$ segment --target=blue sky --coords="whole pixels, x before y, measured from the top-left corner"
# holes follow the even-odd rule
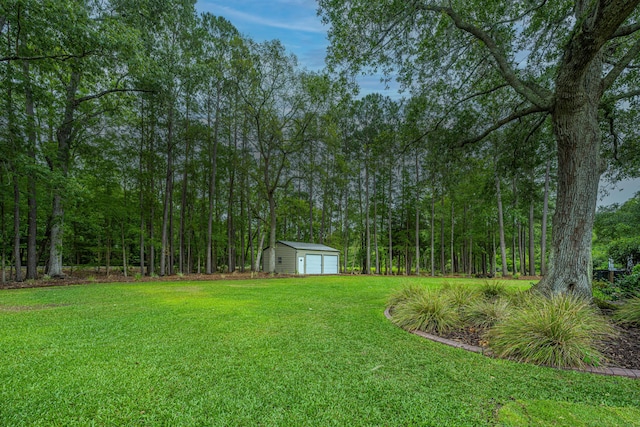
[[[317,0],[236,0],[232,1],[216,0],[197,0],[196,7],[199,12],[209,12],[215,15],[224,16],[243,34],[258,42],[275,39],[279,39],[288,51],[296,54],[300,66],[309,70],[315,71],[324,68],[326,52],[329,43],[327,37],[327,27],[323,26],[320,19],[317,15]],[[394,98],[399,98],[397,88],[386,89],[378,76],[363,76],[357,79],[361,89],[360,93],[381,92]]]
[[[300,66],[310,70],[318,70],[323,68],[328,43],[327,36],[327,28],[323,26],[317,14],[317,2],[313,0],[236,0],[232,1],[216,0],[198,0],[196,6],[198,12],[208,12],[226,18],[243,34],[258,42],[275,39],[279,39],[289,51],[297,55]],[[598,204],[602,206],[614,203],[621,203],[630,198],[640,190],[640,179],[626,181],[613,186],[604,182],[601,183],[601,192]],[[397,90],[393,89],[384,90],[384,86],[376,76],[365,76],[358,79],[361,89],[361,94],[378,91],[392,97],[398,97]]]
[[[317,70],[323,68],[326,51],[328,45],[327,30],[322,24],[316,13],[317,5],[316,0],[236,0],[232,1],[214,0],[198,0],[196,6],[199,12],[207,12],[227,18],[241,33],[259,42],[267,40],[278,39],[283,43],[287,50],[294,53],[298,58],[300,66],[312,70]]]

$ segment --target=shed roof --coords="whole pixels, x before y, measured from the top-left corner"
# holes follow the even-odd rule
[[[305,250],[325,251],[330,252],[339,252],[339,250],[326,246],[326,245],[310,243],[285,241],[280,240],[276,243],[278,243],[294,248],[294,249]]]

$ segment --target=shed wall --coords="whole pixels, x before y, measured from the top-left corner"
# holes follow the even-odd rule
[[[319,272],[309,272],[307,265],[307,255],[318,255],[322,257],[322,261],[321,274],[337,274],[332,268],[327,269],[326,257],[330,257],[338,260],[336,266],[339,266],[339,252],[337,251],[311,250],[296,249],[277,242],[275,250],[275,272],[285,274],[320,274]],[[269,263],[269,251],[264,249],[262,258],[263,262],[262,265],[263,271],[267,271]],[[305,271],[298,271],[298,257],[303,257],[305,260]]]
[[[284,245],[278,244],[276,247],[276,273],[295,274],[296,272],[296,262],[297,262],[295,249]]]

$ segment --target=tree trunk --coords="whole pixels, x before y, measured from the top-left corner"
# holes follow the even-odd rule
[[[28,209],[27,257],[27,261],[26,280],[32,280],[37,279],[37,196],[36,179],[35,174],[31,173],[27,175]],[[32,165],[36,165],[37,161],[36,156],[36,135],[34,105],[29,66],[29,61],[23,61],[23,68],[25,91],[25,109],[27,120],[28,155]]]
[[[214,205],[216,190],[217,158],[219,122],[219,112],[220,96],[217,92],[215,116],[213,127],[213,142],[209,141],[210,155],[209,160],[211,168],[209,179],[209,192],[208,196],[209,200],[207,224],[207,239],[206,262],[206,274],[212,274],[214,270],[213,237],[213,231]],[[211,129],[211,115],[210,96],[207,105],[207,125],[209,130],[208,135],[210,135]]]
[[[446,275],[445,264],[445,226],[444,222],[445,202],[444,193],[441,200],[441,207],[440,230],[440,270],[442,275]],[[451,261],[453,266],[453,258]]]
[[[547,162],[545,176],[545,183],[544,196],[541,232],[541,275],[544,276],[547,274],[546,261],[547,257],[546,253],[547,241],[547,226],[548,208],[549,192],[550,170],[550,166],[551,162],[549,159]]]
[[[149,191],[143,188],[144,178],[143,172],[144,158],[143,154],[144,148],[144,134],[145,130],[144,123],[144,99],[142,99],[140,109],[141,113],[140,132],[139,161],[138,169],[139,177],[138,181],[139,189],[139,203],[140,215],[139,219],[140,223],[139,236],[140,275],[145,276],[145,211],[144,207],[145,195],[145,191]]]
[[[435,277],[435,191],[432,196],[431,205],[431,220],[430,218],[431,223],[430,227],[431,231],[430,230],[431,235],[430,248],[431,254],[430,252],[431,258],[430,257],[431,265],[431,277]]]
[[[420,242],[419,238],[420,228],[419,226],[420,222],[420,212],[419,175],[419,171],[418,150],[416,150],[415,162],[416,182],[416,195],[415,218],[415,258],[416,256],[415,273],[416,275],[420,275]]]
[[[190,118],[189,103],[189,98],[187,93],[186,106],[185,145],[185,152],[182,179],[181,204],[180,212],[179,251],[179,272],[183,274],[187,273],[188,267],[186,240],[188,232],[186,229],[187,225],[187,220],[188,210],[187,206],[188,202],[188,196],[187,198],[189,179],[189,171],[191,144],[191,138],[189,134],[189,122]]]
[[[502,277],[506,277],[508,274],[507,262],[506,251],[506,246],[504,224],[503,209],[499,177],[498,177],[496,173],[495,179],[498,208],[499,231],[500,241],[500,246],[502,269]]]
[[[270,191],[268,194],[269,210],[270,219],[269,242],[269,258],[268,273],[275,273],[275,254],[276,238],[277,216],[275,198],[274,192]]]
[[[373,242],[375,254],[375,274],[380,274],[380,261],[378,239],[378,224],[377,219],[378,221],[377,186],[378,186],[377,177],[374,177],[374,216],[373,223],[374,227],[373,234]]]
[[[124,277],[128,277],[128,266],[127,259],[126,244],[125,240],[124,223],[122,223],[121,226],[121,235],[122,253],[123,269],[123,273]]]
[[[171,264],[169,251],[170,251],[169,239],[173,240],[171,235],[169,226],[171,210],[173,187],[173,143],[172,139],[173,135],[173,105],[169,105],[168,122],[167,147],[167,163],[165,179],[165,190],[163,208],[163,217],[162,226],[161,247],[160,270],[160,275],[164,276],[168,273],[167,262],[169,259],[169,265]]]
[[[393,274],[393,247],[392,224],[392,192],[393,190],[391,174],[390,173],[389,179],[389,183],[388,216],[388,274],[391,275]]]
[[[454,267],[454,254],[455,232],[455,224],[454,207],[454,203],[452,198],[451,203],[451,224],[450,245],[450,249],[451,267],[451,271],[453,274],[456,270],[457,271]]]
[[[54,168],[60,168],[63,178],[67,178],[68,172],[75,111],[77,107],[75,98],[81,77],[80,73],[74,70],[71,74],[66,90],[65,110],[62,124],[58,129],[56,133],[56,137],[58,145],[54,165]],[[52,277],[62,277],[63,273],[62,268],[64,212],[62,194],[65,191],[61,188],[55,188],[53,197],[52,220],[52,225],[50,233],[50,244],[48,274]]]
[[[601,96],[600,81],[602,61],[599,55],[592,62],[582,78],[576,81],[574,76],[559,75],[557,83],[557,99],[552,121],[558,148],[558,184],[556,208],[553,218],[552,250],[549,273],[537,284],[536,289],[546,295],[561,293],[574,293],[588,299],[592,299],[592,259],[591,255],[592,235],[600,176],[604,166],[600,156],[601,133],[598,118],[598,109]]]
[[[535,267],[535,247],[534,224],[534,204],[533,199],[530,203],[529,216],[529,275],[534,277],[536,272]]]
[[[259,245],[257,249],[257,254],[255,259],[255,263],[253,267],[253,271],[258,272],[260,271],[260,266],[263,249],[265,234],[261,227],[259,241]]]
[[[14,193],[14,253],[15,275],[15,282],[23,282],[20,247],[21,238],[20,227],[20,191],[18,178],[16,173],[12,172],[12,181]]]

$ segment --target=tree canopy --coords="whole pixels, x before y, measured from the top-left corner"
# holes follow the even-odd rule
[[[558,169],[558,200],[553,221],[552,269],[538,287],[543,293],[576,292],[586,296],[591,296],[591,238],[599,180],[607,165],[603,159],[616,158],[621,146],[638,146],[634,128],[619,129],[620,121],[615,118],[630,108],[629,99],[636,100],[640,93],[637,89],[638,73],[637,61],[640,48],[638,1],[518,1],[514,2],[410,1],[354,1],[320,0],[320,10],[325,22],[330,24],[330,57],[333,64],[346,64],[348,70],[357,70],[367,67],[381,68],[384,73],[397,73],[404,85],[414,93],[429,93],[433,110],[450,118],[445,125],[457,135],[455,145],[463,146],[481,141],[499,129],[532,117],[531,128],[542,126],[548,116],[556,140]],[[425,134],[443,124],[440,119],[425,129]],[[609,124],[608,135],[601,130]],[[603,156],[603,151],[614,152]]]

